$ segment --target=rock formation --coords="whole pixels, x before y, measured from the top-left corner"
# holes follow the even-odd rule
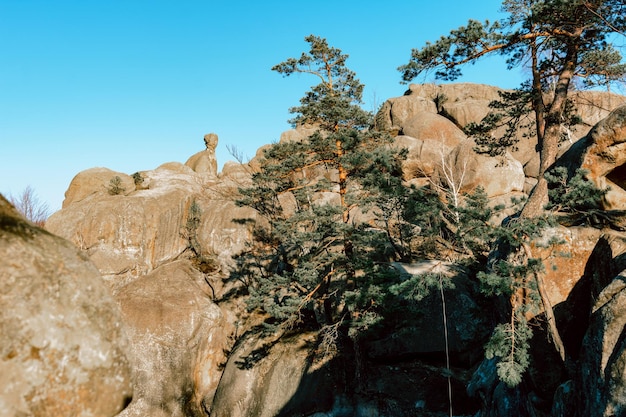
[[[192,156],[186,161],[185,165],[189,167],[197,173],[206,175],[209,177],[213,178],[217,177],[218,171],[218,165],[215,152],[218,142],[218,136],[214,133],[209,133],[204,136],[204,141],[206,148],[205,150],[197,153]]]
[[[599,188],[604,189],[608,188],[608,192],[605,197],[604,208],[608,210],[626,208],[626,105],[617,108],[604,119],[594,126],[583,140],[578,141],[563,158],[562,164],[567,164],[571,176],[579,168],[587,171],[587,177],[595,183]]]
[[[122,410],[133,395],[130,382],[130,369],[126,354],[128,346],[119,308],[94,265],[68,241],[53,235],[27,222],[0,195],[0,335],[0,416],[33,416],[37,417],[68,416],[102,417],[115,415]]]
[[[133,373],[134,394],[132,403],[119,417],[163,415],[172,416],[200,416],[211,410],[213,398],[220,379],[221,368],[226,361],[225,352],[230,343],[229,337],[234,330],[224,317],[219,307],[211,301],[212,293],[201,273],[185,259],[164,265],[134,281],[121,289],[116,297],[121,306],[124,322],[128,327],[129,337],[132,348],[130,357]]]
[[[250,243],[250,223],[258,220],[252,210],[237,207],[233,202],[238,187],[249,182],[263,147],[249,164],[227,163],[219,174],[214,152],[218,135],[205,135],[206,148],[184,163],[172,162],[130,175],[99,168],[80,172],[69,186],[62,210],[49,217],[46,229],[73,242],[103,275],[96,284],[89,277],[83,283],[101,303],[79,302],[88,318],[94,310],[106,323],[112,316],[124,324],[130,344],[128,354],[134,390],[131,403],[119,416],[188,416],[407,415],[446,412],[448,382],[454,391],[455,413],[481,417],[515,415],[564,415],[576,409],[597,417],[623,413],[625,391],[622,303],[626,247],[623,233],[583,225],[546,229],[544,243],[531,248],[534,255],[544,260],[546,287],[568,355],[568,367],[582,369],[577,374],[561,364],[546,339],[541,311],[529,314],[537,333],[532,350],[533,365],[520,389],[509,389],[494,377],[495,362],[483,360],[482,346],[495,322],[494,301],[480,298],[472,280],[462,273],[449,277],[456,285],[444,292],[450,313],[449,345],[453,369],[444,368],[445,346],[441,330],[441,300],[439,292],[424,299],[419,312],[358,346],[362,356],[345,359],[332,354],[310,332],[294,337],[261,336],[260,318],[249,315],[239,294],[246,292],[233,273],[233,257]],[[377,116],[377,124],[396,134],[396,146],[408,148],[404,177],[409,184],[440,184],[455,180],[462,192],[484,187],[493,205],[524,195],[535,180],[537,155],[533,141],[524,141],[500,160],[477,154],[461,128],[487,115],[489,102],[498,98],[498,88],[465,84],[413,85],[404,96],[386,100]],[[626,156],[625,107],[609,112],[626,98],[604,93],[575,94],[585,124],[570,132],[572,143],[564,143],[560,162],[571,170],[584,167],[599,186],[611,185],[604,209],[623,208]],[[75,402],[91,403],[92,415],[114,415],[130,397],[130,373],[123,355],[126,341],[120,327],[113,331],[103,324],[96,328],[112,333],[109,339],[86,332],[85,344],[77,347],[78,336],[64,336],[62,347],[90,365],[101,358],[81,346],[104,348],[123,353],[102,353],[108,360],[87,380],[105,396],[78,395]],[[32,264],[15,262],[16,256],[4,256],[0,277],[27,276],[34,286],[41,267],[54,281],[58,275],[77,277],[69,268],[79,262],[69,255],[67,243],[25,223],[10,220],[10,230],[25,230],[32,239],[13,231],[0,241],[22,248],[34,241]],[[17,325],[4,309],[0,322],[17,341],[4,348],[0,363],[16,372],[39,371],[48,345],[36,339],[31,328]],[[7,298],[23,322],[49,326],[54,298],[64,296],[64,286],[47,284],[43,290],[28,289],[29,294],[45,293],[47,301],[35,297],[32,305],[14,294]],[[300,141],[312,132],[312,126],[300,126],[283,134],[280,141]],[[116,364],[117,391],[98,380],[110,363]],[[46,379],[40,373],[12,386],[12,392],[24,391]],[[34,415],[55,415],[26,410],[26,401],[11,403],[0,395],[0,408],[7,404]],[[60,313],[71,325],[84,321],[74,309]],[[51,391],[51,398],[63,398],[56,384],[36,392]],[[46,260],[43,246],[53,246],[57,252]],[[118,306],[106,307],[113,304],[107,289],[101,290],[103,277]],[[111,178],[120,178],[117,192],[111,192]],[[417,265],[399,265],[410,273]],[[328,197],[322,192],[315,197],[322,201]],[[599,393],[588,399],[587,392]]]
[[[135,184],[132,177],[126,174],[116,172],[106,168],[91,168],[77,174],[72,180],[65,194],[65,198],[63,202],[63,208],[64,208],[75,202],[81,201],[90,196],[105,195],[124,194],[132,192],[135,188]],[[120,180],[118,187],[119,193],[111,193],[111,189],[117,176]]]
[[[225,262],[244,247],[249,232],[245,226],[233,222],[234,218],[254,216],[247,210],[237,208],[229,195],[233,187],[226,178],[222,181],[223,185],[206,183],[204,178],[187,166],[179,163],[166,163],[153,170],[139,172],[135,176],[140,179],[141,188],[133,191],[124,196],[113,196],[105,192],[77,201],[51,216],[46,225],[48,230],[72,241],[89,256],[115,291],[122,286],[162,265],[175,260],[188,250],[189,244],[186,227],[191,205],[196,201],[200,204],[202,226],[199,230],[205,250],[214,254]],[[89,170],[76,176],[69,188],[77,178],[89,177],[93,171]]]

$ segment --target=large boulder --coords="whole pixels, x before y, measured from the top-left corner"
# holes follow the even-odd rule
[[[552,305],[556,305],[566,301],[585,273],[589,261],[603,232],[599,229],[588,227],[571,227],[557,226],[545,230],[541,238],[534,242],[531,247],[533,257],[542,259],[545,267],[543,279],[546,293]]]
[[[220,368],[226,361],[226,353],[230,346],[230,337],[234,329],[225,318],[220,308],[211,300],[212,292],[200,272],[193,268],[189,261],[182,260],[167,264],[136,280],[121,289],[117,295],[129,333],[131,348],[130,358],[133,371],[133,381],[135,392],[132,403],[119,417],[172,416],[204,416],[210,409],[221,374]]]
[[[623,209],[626,205],[626,105],[616,109],[607,117],[594,126],[589,133],[585,142],[588,146],[583,155],[580,167],[589,172],[589,179],[593,180],[599,188],[603,189],[609,187],[605,200],[605,209]]]
[[[133,178],[126,174],[110,170],[109,168],[97,167],[82,171],[73,178],[66,192],[62,207],[64,208],[75,202],[80,201],[91,195],[123,194],[127,194],[135,190],[135,184]],[[119,182],[115,191],[113,191],[113,185],[112,181],[117,181],[115,177],[119,177]]]
[[[489,103],[500,98],[500,88],[487,85],[467,83],[453,83],[451,84],[411,84],[403,96],[389,99],[383,104],[376,116],[377,127],[413,136],[406,130],[419,113],[427,112],[439,115],[448,119],[461,130],[470,123],[479,123],[491,110]],[[588,91],[572,92],[570,96],[583,123],[565,131],[567,139],[562,145],[560,152],[564,152],[574,143],[586,135],[591,127],[608,115],[611,110],[626,103],[626,97],[606,92]],[[526,176],[536,178],[539,171],[539,155],[537,149],[537,142],[534,136],[526,137],[527,130],[523,129],[516,135],[519,140],[514,149],[509,149],[511,156],[522,164]],[[495,135],[504,133],[504,127],[496,130]],[[528,119],[532,123],[532,116]]]
[[[444,116],[460,128],[462,128],[471,122],[478,122],[490,111],[489,106],[490,102],[499,98],[498,92],[499,88],[486,85],[465,83],[441,84],[410,84],[408,89],[403,96],[388,99],[382,106],[377,115],[377,120],[381,127],[402,130],[406,127],[407,122],[413,118],[416,114],[424,111]]]
[[[428,111],[435,114],[437,110],[435,103],[429,98],[415,96],[411,96],[408,92],[403,96],[389,99],[384,102],[376,117],[378,128],[401,131],[406,121],[410,119],[416,114],[423,111]]]
[[[180,164],[167,164],[155,170],[142,172],[142,182],[146,188],[138,190],[126,196],[102,194],[94,195],[74,203],[53,214],[46,223],[46,229],[73,242],[88,255],[114,290],[164,264],[177,258],[188,247],[188,242],[184,234],[186,221],[195,195],[200,194],[202,187],[198,181],[194,181],[196,175],[191,169]]]
[[[397,136],[394,141],[394,146],[398,148],[406,148],[408,152],[407,158],[403,164],[404,179],[409,179],[432,176],[436,168],[441,165],[445,158],[455,146],[467,139],[466,135],[448,119],[432,112],[420,111],[407,121],[401,131],[402,135]]]
[[[442,116],[431,112],[423,111],[417,113],[411,118],[407,120],[403,126],[402,134],[426,141],[433,141],[439,144],[452,148],[468,138],[463,131],[448,119]]]
[[[94,417],[113,416],[121,411],[132,396],[130,368],[126,355],[128,344],[122,325],[121,313],[95,266],[69,242],[28,223],[0,195],[0,335],[0,412],[1,416],[33,416],[40,417],[73,416]]]
[[[246,335],[231,354],[224,370],[211,410],[211,416],[220,417],[271,417],[281,415],[311,415],[315,412],[327,411],[332,408],[335,395],[339,394],[327,367],[328,361],[323,351],[315,351],[316,341],[316,334],[306,334],[291,338],[285,337],[280,340],[273,340],[262,337],[258,335]]]
[[[557,161],[556,165],[566,167],[570,178],[574,175],[579,168],[587,172],[586,178],[594,182],[599,189],[609,189],[603,201],[603,208],[607,210],[617,209],[622,210],[626,203],[626,105],[616,109],[592,128],[586,137],[572,145]]]
[[[439,182],[446,186],[453,184],[460,193],[470,192],[480,185],[490,197],[494,197],[523,191],[525,182],[525,175],[521,163],[513,158],[508,152],[502,158],[494,158],[474,151],[474,141],[466,140],[454,148],[446,157],[443,162],[437,169],[435,175]]]

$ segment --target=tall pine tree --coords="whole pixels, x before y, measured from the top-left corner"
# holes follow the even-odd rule
[[[626,76],[626,67],[619,52],[611,42],[615,36],[623,36],[626,32],[626,3],[622,0],[504,0],[502,9],[509,17],[493,23],[470,20],[467,25],[452,31],[435,42],[413,50],[409,62],[399,68],[404,81],[409,81],[426,72],[435,70],[435,78],[451,81],[462,75],[461,69],[464,65],[474,63],[485,55],[498,54],[506,56],[508,67],[527,66],[532,76],[514,92],[506,94],[481,126],[494,128],[501,124],[508,127],[505,137],[493,138],[494,143],[481,143],[490,153],[497,152],[496,147],[515,145],[514,131],[522,122],[524,113],[534,112],[534,130],[538,143],[540,158],[538,181],[522,212],[523,217],[539,216],[548,200],[548,186],[544,175],[555,162],[559,143],[568,124],[577,121],[572,116],[569,94],[579,79],[578,87],[608,86]]]
[[[308,74],[319,80],[291,111],[295,116],[291,122],[296,126],[313,127],[314,133],[302,140],[275,143],[265,150],[250,187],[240,189],[238,204],[254,208],[267,221],[256,225],[254,245],[247,259],[253,260],[254,268],[245,268],[250,296],[249,307],[267,313],[269,326],[285,330],[313,326],[335,335],[339,326],[358,332],[376,320],[385,292],[382,288],[395,274],[387,262],[400,256],[389,230],[388,211],[383,211],[383,203],[402,195],[401,166],[404,153],[394,148],[389,135],[368,128],[373,116],[360,107],[363,87],[352,70],[346,67],[347,56],[338,49],[329,46],[325,39],[312,35],[305,38],[311,49],[297,58],[290,58],[272,68],[286,77],[296,74]]]

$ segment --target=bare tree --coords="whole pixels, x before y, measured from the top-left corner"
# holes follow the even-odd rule
[[[40,200],[33,188],[29,185],[19,194],[17,196],[9,195],[8,199],[12,205],[26,217],[30,221],[39,226],[43,227],[50,214],[50,209],[48,203]]]

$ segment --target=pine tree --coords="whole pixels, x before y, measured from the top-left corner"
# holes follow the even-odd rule
[[[422,48],[413,50],[409,63],[399,68],[405,81],[409,81],[423,73],[434,70],[435,78],[451,81],[462,75],[461,68],[464,64],[474,63],[484,56],[496,53],[507,56],[508,69],[522,65],[529,66],[531,77],[514,92],[505,94],[494,106],[494,112],[488,116],[482,125],[483,135],[475,125],[469,132],[479,134],[479,147],[492,154],[499,153],[502,147],[515,146],[515,131],[530,121],[538,141],[540,156],[539,179],[521,214],[528,217],[540,215],[547,200],[547,182],[544,175],[556,159],[559,143],[568,126],[579,121],[572,110],[568,95],[579,79],[578,87],[608,86],[626,76],[626,67],[619,52],[611,42],[611,36],[626,34],[626,5],[623,0],[504,0],[502,10],[508,14],[508,18],[493,23],[470,20],[467,25],[454,30],[434,43],[428,43]],[[506,133],[494,141],[484,134],[484,129],[493,128],[506,125]]]
[[[404,152],[396,150],[389,135],[369,128],[373,116],[360,107],[363,86],[346,64],[347,55],[328,45],[325,39],[312,35],[305,38],[311,49],[299,58],[291,58],[272,68],[287,77],[297,73],[312,75],[320,81],[290,110],[295,116],[291,122],[296,126],[315,127],[314,133],[303,140],[274,143],[265,150],[249,187],[240,189],[238,204],[254,208],[266,220],[255,225],[255,241],[248,257],[239,258],[253,262],[244,269],[248,274],[249,306],[268,315],[267,325],[274,330],[298,329],[307,326],[322,328],[326,335],[336,335],[337,326],[345,326],[356,333],[375,322],[386,293],[383,287],[393,280],[394,270],[389,267],[388,261],[401,256],[389,230],[389,210],[383,203],[402,197],[401,166]]]
[[[421,74],[434,70],[436,79],[452,81],[460,77],[462,65],[477,62],[482,56],[497,53],[507,56],[508,69],[521,65],[529,66],[531,77],[516,90],[503,93],[500,100],[492,103],[492,112],[480,123],[466,128],[477,140],[478,150],[497,156],[516,145],[519,128],[529,128],[529,134],[536,136],[540,157],[538,181],[521,211],[520,217],[499,228],[498,250],[492,253],[487,270],[479,275],[487,291],[509,296],[511,307],[510,323],[497,328],[487,353],[499,357],[498,373],[501,379],[512,385],[519,382],[528,362],[524,353],[527,348],[528,337],[517,337],[528,334],[527,324],[521,319],[526,310],[542,306],[546,315],[552,341],[564,362],[566,354],[553,317],[552,308],[543,284],[541,262],[532,256],[529,243],[537,237],[544,222],[543,213],[548,200],[549,183],[545,175],[556,160],[558,146],[569,126],[579,122],[568,95],[574,87],[608,86],[626,76],[626,67],[620,54],[611,43],[612,36],[626,33],[626,3],[622,0],[504,0],[502,9],[509,17],[494,23],[470,20],[467,25],[452,31],[435,42],[413,50],[409,63],[399,68],[405,81],[409,81]],[[504,126],[504,134],[493,139],[492,130]],[[510,342],[504,347],[502,341]]]

